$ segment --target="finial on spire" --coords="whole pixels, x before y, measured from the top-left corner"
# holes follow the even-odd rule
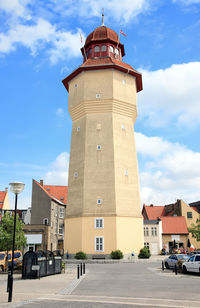
[[[104,8],[102,8],[102,26],[104,26]]]

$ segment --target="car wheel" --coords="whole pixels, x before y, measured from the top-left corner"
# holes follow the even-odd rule
[[[183,273],[186,274],[187,273],[187,269],[184,265],[183,267]]]
[[[165,265],[166,269],[169,269],[169,266],[167,262],[165,262]]]

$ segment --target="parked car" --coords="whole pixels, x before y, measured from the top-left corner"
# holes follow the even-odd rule
[[[5,271],[6,261],[6,252],[5,251],[1,251],[0,254],[0,271],[3,271],[1,272]]]
[[[8,262],[8,267],[11,263],[12,259],[12,251],[9,251],[8,254],[8,261],[7,259],[7,252],[5,251],[1,251],[0,254],[0,271],[5,271],[6,269],[6,263]],[[16,260],[20,257],[22,256],[22,252],[18,250],[14,251],[14,258],[13,262],[14,264],[14,268],[16,268]]]
[[[166,268],[167,269],[176,267],[175,266],[175,264],[178,265],[178,263],[180,260],[184,260],[184,261],[188,260],[189,257],[187,255],[183,254],[173,254],[169,256],[164,260],[164,264]]]
[[[195,254],[189,258],[188,261],[184,262],[182,265],[183,273],[192,272],[196,272],[200,273],[200,254]]]

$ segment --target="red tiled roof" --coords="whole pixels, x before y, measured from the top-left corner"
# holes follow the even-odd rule
[[[167,216],[161,218],[162,222],[162,226],[163,234],[188,234],[188,231],[186,221],[184,216]]]
[[[101,27],[97,27],[92,33],[90,33],[86,39],[85,45],[87,45],[92,41],[106,40],[109,39],[117,43],[119,42],[119,39],[117,33],[113,30],[105,26],[99,26]]]
[[[0,191],[0,208],[3,208],[4,202],[7,192],[8,191]]]
[[[190,206],[190,207],[198,213],[198,211],[197,207],[193,206]]]
[[[62,203],[66,205],[67,205],[67,198],[68,186],[49,185],[42,185],[38,182],[34,180],[34,181],[51,199],[57,202]]]
[[[144,207],[145,209],[149,220],[155,220],[159,217],[161,217],[166,215],[164,206],[148,206],[144,205]]]

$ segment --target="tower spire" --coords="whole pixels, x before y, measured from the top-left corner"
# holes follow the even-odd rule
[[[104,8],[102,8],[102,26],[104,26]]]

